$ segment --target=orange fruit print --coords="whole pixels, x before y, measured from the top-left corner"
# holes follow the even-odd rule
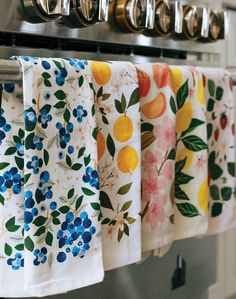
[[[150,89],[151,82],[148,74],[142,70],[138,69],[137,70],[139,86],[139,91],[140,97],[145,97],[148,93]]]
[[[154,64],[152,65],[153,71],[153,78],[155,83],[157,87],[158,88],[162,88],[166,86],[172,87],[170,72],[168,66],[164,67],[163,68],[163,63],[161,66],[158,64]]]
[[[166,109],[166,97],[163,93],[159,93],[152,101],[142,106],[141,110],[144,116],[148,119],[154,119],[161,116],[165,111]]]

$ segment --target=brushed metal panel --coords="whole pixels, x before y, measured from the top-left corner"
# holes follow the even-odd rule
[[[196,53],[202,52],[207,53],[220,53],[224,42],[219,40],[217,43],[209,43],[205,44],[199,42],[166,40],[162,38],[153,38],[138,34],[125,34],[111,30],[107,23],[101,23],[87,28],[75,29],[68,28],[64,25],[60,25],[55,22],[36,24],[31,24],[23,20],[22,14],[20,13],[21,1],[19,0],[0,0],[0,31],[5,32],[19,32],[40,35],[83,40],[91,40],[103,42],[148,46],[171,49],[178,49],[185,50]]]

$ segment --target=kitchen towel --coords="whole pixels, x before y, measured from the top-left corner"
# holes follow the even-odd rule
[[[79,60],[49,59],[26,57],[19,57],[23,72],[23,119],[22,130],[11,140],[7,155],[13,155],[18,168],[23,171],[25,180],[24,189],[24,290],[32,296],[43,296],[61,293],[102,281],[104,273],[102,261],[101,226],[98,220],[99,208],[99,181],[97,167],[97,158],[96,141],[93,134],[95,128],[94,105],[93,94],[89,85],[91,81],[91,73],[86,61]],[[12,256],[12,266],[19,262],[19,257]],[[15,229],[18,224],[16,219],[10,223]],[[21,145],[24,140],[24,151]],[[10,254],[10,249],[6,248]]]
[[[23,107],[22,98],[22,87],[14,84],[4,84],[1,96],[0,125],[0,269],[0,297],[24,297],[28,295],[24,291],[24,240],[23,236],[24,218],[24,163],[23,159],[24,151]]]
[[[103,258],[105,271],[139,261],[141,257],[141,219],[140,215],[141,207],[141,169],[140,114],[140,105],[137,73],[134,65],[128,62],[105,62],[91,61],[89,64],[91,69],[93,82],[91,85],[95,98],[95,106],[97,125],[97,129],[95,133],[97,138],[98,154],[98,165],[100,177],[100,195],[102,232]]]
[[[236,209],[235,190],[236,186],[235,175],[235,117],[233,87],[232,81],[228,72],[223,69],[212,69],[202,68],[199,70],[203,72],[205,86],[204,90],[207,101],[207,127],[209,150],[208,158],[209,178],[209,195],[210,199],[209,220],[209,234],[218,233],[234,227],[236,227]]]
[[[174,182],[175,168],[175,147],[176,141],[175,126],[176,118],[175,109],[173,112],[173,107],[175,107],[175,100],[172,88],[171,75],[169,67],[165,64],[151,63],[136,65],[139,81],[139,89],[141,105],[141,120],[142,166],[142,252],[154,250],[170,244],[174,238],[174,198],[171,193]]]
[[[195,68],[184,66],[171,66],[172,84],[176,99],[176,104],[172,108],[176,113],[176,152],[175,175],[175,239],[181,239],[190,237],[200,235],[206,232],[208,228],[208,192],[207,169],[207,132],[205,110],[205,100],[202,73]]]

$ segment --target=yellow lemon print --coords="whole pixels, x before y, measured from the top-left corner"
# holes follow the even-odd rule
[[[177,134],[181,132],[183,132],[188,129],[192,120],[192,113],[193,109],[192,108],[192,104],[189,102],[185,102],[185,103],[182,108],[177,111],[176,118],[176,132]]]
[[[131,137],[133,133],[133,125],[132,121],[129,116],[123,115],[116,120],[113,128],[113,132],[116,139],[120,142],[124,142],[128,141]]]
[[[197,101],[198,99],[199,104],[204,105],[205,105],[205,97],[204,92],[203,79],[201,78],[198,82],[196,93]]]
[[[189,150],[185,148],[183,148],[177,155],[176,161],[177,159],[177,161],[182,160],[186,158],[186,162],[184,167],[183,169],[185,170],[189,168],[192,164],[194,157],[194,152]]]
[[[207,180],[204,180],[199,189],[197,197],[199,206],[203,212],[207,212],[208,210],[208,184]]]
[[[124,173],[131,173],[135,170],[138,165],[139,158],[137,153],[136,149],[130,146],[125,146],[127,147],[123,147],[119,152],[117,158],[117,164],[120,171]]]
[[[100,62],[95,61],[91,62],[91,65],[93,76],[95,80],[98,85],[104,85],[108,83],[111,77],[111,71],[110,67],[107,63],[103,62]]]
[[[180,68],[176,67],[171,67],[172,84],[173,90],[176,95],[178,91],[183,84],[183,76]]]
[[[104,154],[106,147],[105,139],[102,133],[99,131],[97,134],[96,138],[97,140],[97,144],[98,156],[98,160],[100,160]]]

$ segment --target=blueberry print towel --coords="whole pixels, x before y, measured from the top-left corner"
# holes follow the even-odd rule
[[[142,156],[142,247],[142,251],[154,250],[170,244],[174,238],[174,207],[173,196],[171,196],[172,186],[174,184],[175,166],[175,146],[176,142],[175,125],[176,116],[174,111],[172,111],[175,104],[171,81],[171,75],[170,70],[166,64],[152,64],[148,63],[144,64],[136,65],[139,79],[139,89],[141,100],[141,117],[142,121],[141,126]]]
[[[19,123],[20,129],[15,131],[9,142],[9,147],[6,154],[11,156],[17,166],[9,174],[17,182],[24,173],[24,188],[21,181],[13,185],[11,190],[5,191],[9,193],[20,192],[24,189],[24,202],[18,208],[24,210],[24,248],[21,240],[17,248],[10,244],[5,246],[6,253],[10,255],[9,268],[13,271],[21,271],[24,264],[24,289],[30,296],[43,296],[65,292],[99,282],[103,279],[103,273],[100,225],[98,221],[98,211],[93,208],[99,206],[99,182],[98,178],[96,141],[92,134],[95,128],[94,105],[93,94],[89,85],[91,81],[91,73],[86,61],[19,57],[23,70],[23,117]],[[12,230],[16,230],[20,220],[9,215],[8,225]],[[21,237],[21,230],[17,234]]]
[[[176,99],[176,106],[173,102],[172,108],[176,113],[176,152],[175,175],[175,239],[181,239],[190,237],[200,235],[206,232],[208,228],[208,201],[207,160],[207,132],[205,112],[205,100],[202,75],[196,68],[171,66],[172,84]]]
[[[24,154],[23,104],[22,103],[22,87],[11,84],[4,84],[1,99],[0,122],[0,269],[0,297],[24,297],[28,295],[24,290],[24,239],[23,235],[24,219],[24,162],[23,158]]]
[[[234,99],[232,81],[228,72],[222,69],[213,69],[201,68],[204,77],[205,89],[205,96],[207,100],[207,127],[209,150],[208,159],[209,177],[208,175],[210,204],[209,215],[209,234],[218,233],[234,227],[236,226],[236,212],[235,189],[236,185],[235,176],[235,122]]]
[[[98,154],[98,162],[100,177],[100,194],[101,214],[99,214],[102,225],[103,258],[105,271],[139,261],[141,257],[141,219],[140,215],[141,205],[141,170],[140,159],[141,153],[140,130],[140,114],[139,110],[140,106],[138,88],[138,81],[136,69],[131,63],[125,62],[102,62],[93,61],[89,62],[92,73],[93,83],[91,86],[95,97],[95,107],[97,123],[97,129],[95,133],[97,138]],[[96,205],[93,209],[100,209]]]

